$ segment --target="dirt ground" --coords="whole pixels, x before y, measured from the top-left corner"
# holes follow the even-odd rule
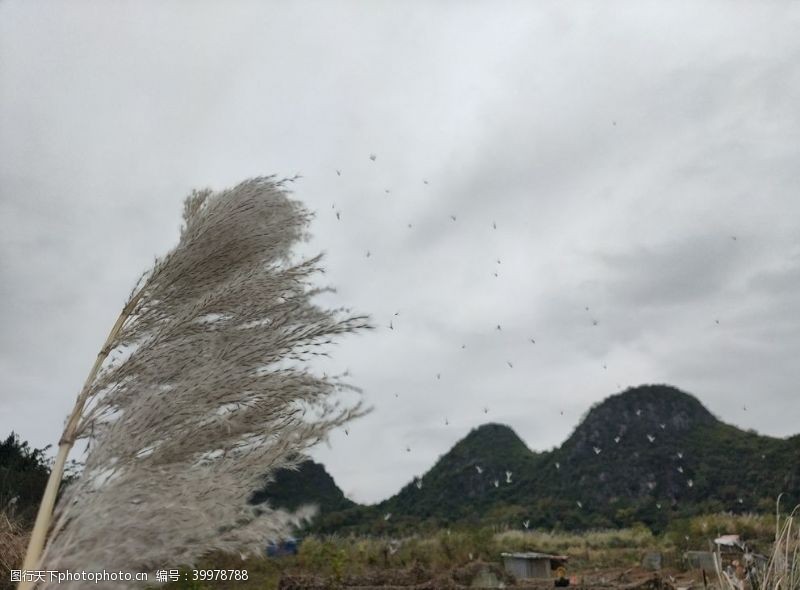
[[[432,572],[419,565],[401,570],[381,570],[358,576],[344,576],[339,580],[320,576],[298,575],[284,575],[279,585],[279,590],[408,590],[445,590],[471,588],[509,588],[535,590],[555,588],[553,580],[530,581],[516,580],[497,563],[474,562],[465,566],[442,572]],[[570,588],[577,590],[611,589],[618,590],[703,590],[704,586],[701,574],[663,570],[658,573],[637,568],[618,569],[597,570],[571,574]]]

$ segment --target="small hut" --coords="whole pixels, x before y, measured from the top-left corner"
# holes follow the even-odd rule
[[[505,570],[513,575],[517,578],[526,579],[534,578],[545,579],[551,579],[555,577],[554,574],[559,568],[564,568],[569,557],[565,556],[548,554],[536,552],[522,552],[518,553],[501,553],[504,563]]]

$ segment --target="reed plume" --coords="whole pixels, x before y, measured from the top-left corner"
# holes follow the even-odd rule
[[[309,279],[322,270],[320,256],[294,262],[291,249],[305,234],[311,215],[299,202],[289,198],[284,181],[261,176],[219,193],[195,191],[185,201],[180,242],[139,280],[97,359],[63,435],[53,475],[59,479],[58,463],[78,438],[90,441],[82,475],[64,490],[51,520],[45,499],[39,517],[50,535],[40,559],[32,538],[25,569],[151,571],[192,563],[211,549],[249,554],[262,552],[266,540],[279,538],[302,515],[248,504],[247,497],[278,469],[297,465],[306,450],[323,439],[335,428],[367,411],[359,399],[346,403],[339,392],[356,389],[337,376],[313,375],[308,362],[326,352],[335,337],[370,327],[367,316],[354,316],[346,309],[321,309],[311,298],[331,288],[313,288]]]

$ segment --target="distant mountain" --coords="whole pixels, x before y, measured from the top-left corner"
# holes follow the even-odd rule
[[[313,527],[324,532],[410,531],[426,527],[450,526],[461,522],[518,523],[528,519],[531,526],[573,529],[644,524],[655,530],[663,529],[671,519],[707,512],[772,512],[777,494],[784,492],[788,503],[800,503],[800,436],[779,439],[741,430],[718,420],[693,396],[667,385],[646,385],[621,392],[592,407],[568,439],[556,450],[539,453],[531,451],[509,426],[487,423],[471,431],[417,481],[412,481],[390,498],[375,506],[343,505],[323,509]],[[303,469],[291,481],[291,490],[284,490],[280,480],[267,489],[277,496],[310,499],[324,490],[326,495],[343,495],[330,478],[320,465],[306,473],[314,478],[305,479]]]
[[[267,501],[270,506],[290,510],[294,510],[304,504],[314,504],[318,506],[321,512],[326,513],[344,510],[355,506],[354,502],[346,498],[322,464],[309,460],[300,464],[298,469],[281,469],[275,475],[275,480],[254,493],[249,500],[251,504],[259,504]]]
[[[532,453],[512,429],[501,424],[485,424],[473,430],[437,462],[420,480],[416,480],[407,485],[397,494],[379,505],[384,512],[391,512],[399,517],[409,515],[425,519],[446,515],[453,519],[466,519],[487,511],[497,504],[506,501],[512,497],[508,492],[515,487],[507,482],[515,482],[522,474],[535,469],[537,455]]]

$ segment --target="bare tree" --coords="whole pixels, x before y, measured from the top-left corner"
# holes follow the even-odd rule
[[[304,451],[327,436],[330,430],[366,412],[359,398],[348,404],[338,392],[357,389],[343,382],[340,376],[314,376],[307,362],[325,352],[334,337],[371,327],[366,316],[351,316],[346,309],[321,309],[311,298],[330,288],[313,288],[309,279],[320,269],[321,256],[294,262],[291,249],[305,234],[311,214],[288,195],[283,181],[261,176],[222,192],[196,191],[185,200],[184,223],[178,245],[140,279],[102,349],[68,421],[50,483],[26,557],[25,569],[154,571],[159,568],[192,563],[210,549],[251,553],[262,551],[265,540],[279,538],[300,515],[247,504],[248,496],[278,469],[296,466]],[[88,439],[90,446],[82,475],[66,488],[51,519],[60,472],[70,448],[77,439]],[[40,558],[47,529],[50,537]]]

